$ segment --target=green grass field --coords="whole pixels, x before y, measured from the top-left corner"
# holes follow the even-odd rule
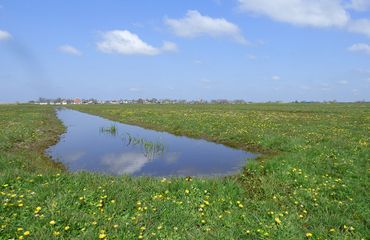
[[[236,105],[77,105],[68,107],[118,121],[170,132],[176,134],[206,139],[243,149],[263,153],[260,158],[248,163],[240,175],[220,178],[184,178],[114,177],[88,173],[71,174],[64,170],[62,165],[53,162],[42,154],[45,149],[56,142],[65,129],[55,116],[53,108],[49,106],[23,105],[0,105],[0,239],[252,239],[370,239],[370,195],[369,191],[370,159],[369,141],[370,137],[370,104],[353,104],[258,104]]]

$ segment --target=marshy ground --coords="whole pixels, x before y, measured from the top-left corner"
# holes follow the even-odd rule
[[[370,217],[369,198],[370,153],[369,149],[370,103],[352,104],[254,104],[232,105],[80,105],[68,106],[74,109],[105,117],[109,119],[182,135],[206,139],[243,149],[264,153],[261,158],[248,163],[241,175],[218,178],[157,178],[124,176],[115,177],[89,173],[67,173],[61,164],[54,163],[44,155],[44,150],[56,142],[65,129],[55,115],[54,109],[50,106],[22,105],[0,105],[0,239],[218,239],[367,239],[369,235],[369,221]]]

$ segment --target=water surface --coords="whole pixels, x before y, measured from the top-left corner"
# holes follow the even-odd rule
[[[57,115],[67,128],[66,133],[62,135],[61,140],[55,145],[49,148],[46,152],[55,160],[64,163],[70,171],[84,171],[99,172],[114,175],[124,175],[173,176],[201,176],[228,175],[239,171],[246,163],[247,158],[252,158],[256,156],[250,153],[203,140],[174,135],[164,132],[160,132],[139,127],[115,122],[96,116],[68,109],[57,109]]]

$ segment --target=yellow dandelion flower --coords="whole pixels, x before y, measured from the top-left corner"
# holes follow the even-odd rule
[[[274,218],[276,219],[274,219],[277,224],[281,224],[281,220],[277,217]]]
[[[63,230],[67,231],[71,228],[68,226],[67,226],[63,228],[65,229]]]
[[[23,231],[23,228],[19,227],[18,229],[17,227],[17,231]]]
[[[55,225],[56,223],[56,221],[54,220],[52,220],[48,223],[51,225]]]
[[[59,236],[60,234],[60,232],[58,231],[54,231],[53,234],[55,236]]]
[[[328,231],[333,232],[335,232],[335,230],[336,229],[332,228]]]
[[[22,234],[25,236],[29,236],[30,235],[30,231],[26,231]]]
[[[118,228],[119,226],[120,225],[117,224],[113,225],[113,228]]]
[[[106,234],[102,233],[100,234],[99,235],[99,239],[105,239],[106,238]]]
[[[310,238],[314,235],[312,233],[308,232],[307,234],[306,232],[306,237],[309,238]]]
[[[25,238],[23,236],[18,236],[20,237],[17,239],[21,240]]]

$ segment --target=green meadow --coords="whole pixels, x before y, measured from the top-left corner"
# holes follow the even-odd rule
[[[366,103],[330,104],[249,104],[233,105],[229,104],[183,105],[73,105],[67,107],[121,122],[196,138],[201,138],[261,154],[257,159],[248,162],[241,173],[233,176],[214,178],[160,178],[121,176],[117,177],[90,173],[69,173],[61,163],[54,162],[43,153],[48,146],[55,144],[66,129],[56,116],[53,106],[25,105],[0,105],[0,239],[369,239],[370,233],[370,152],[369,148],[370,130],[370,104]]]

